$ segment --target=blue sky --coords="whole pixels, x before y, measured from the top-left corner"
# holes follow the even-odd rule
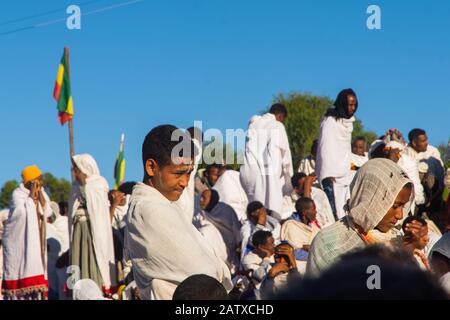
[[[75,149],[77,153],[91,153],[97,160],[103,175],[112,183],[114,162],[116,157],[121,133],[126,133],[125,151],[127,163],[126,180],[140,180],[142,176],[140,147],[145,134],[156,125],[169,122],[181,127],[190,127],[194,120],[203,120],[204,128],[245,128],[249,118],[269,105],[274,95],[281,92],[306,91],[334,98],[341,88],[352,87],[358,94],[361,105],[357,115],[368,128],[380,133],[391,127],[398,127],[405,133],[415,126],[426,129],[433,144],[445,143],[449,138],[450,96],[449,84],[450,64],[450,2],[445,0],[424,1],[302,0],[144,0],[127,6],[82,17],[82,30],[68,30],[64,21],[46,26],[0,36],[0,93],[2,152],[1,157],[0,184],[9,179],[19,179],[20,170],[26,165],[34,163],[60,177],[69,178],[69,153],[67,127],[61,127],[56,118],[56,107],[52,94],[58,64],[65,44],[71,48],[71,74],[75,113]],[[87,1],[47,1],[18,0],[0,2],[0,33],[67,17],[65,7]],[[366,28],[366,9],[371,4],[379,4],[382,14],[382,30],[371,31]],[[81,7],[82,13],[128,1],[124,0],[99,0]],[[4,22],[56,10],[51,14],[9,24]]]

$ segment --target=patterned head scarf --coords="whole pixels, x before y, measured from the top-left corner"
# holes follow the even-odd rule
[[[412,182],[404,171],[393,161],[386,159],[374,159],[369,161],[362,167],[358,171],[350,186],[351,194],[349,202],[349,215],[355,224],[359,226],[366,232],[373,230],[379,223],[387,213],[394,203],[396,198],[405,185]],[[412,192],[410,200],[404,207],[404,215],[408,213],[411,203],[414,198],[414,192]]]

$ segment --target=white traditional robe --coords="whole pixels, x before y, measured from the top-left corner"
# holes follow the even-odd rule
[[[248,196],[248,202],[259,201],[268,209],[280,213],[282,209],[282,199],[284,194],[289,194],[292,190],[290,179],[293,174],[292,158],[287,135],[284,125],[276,119],[273,114],[268,113],[261,116],[254,116],[249,125],[244,156],[244,163],[241,167],[240,172],[240,178],[242,185]]]
[[[240,181],[240,172],[233,170],[226,170],[219,178],[215,184],[212,189],[216,190],[219,194],[220,202],[226,203],[233,208],[238,217],[238,220],[242,223],[247,220],[246,210],[248,203],[248,199]]]
[[[353,177],[351,170],[351,141],[353,129],[354,117],[350,119],[339,119],[337,120],[333,117],[329,116],[322,120],[320,128],[320,133],[316,163],[316,172],[318,179],[321,183],[323,179],[332,177],[337,180],[333,185],[334,189],[335,203],[338,217],[342,218],[345,214],[344,206],[350,197],[349,187]]]
[[[301,160],[298,170],[298,172],[302,172],[309,176],[310,175],[315,174],[315,170],[316,162],[312,157],[311,155],[310,155],[305,158]]]
[[[41,242],[38,218],[36,204],[30,196],[30,192],[22,183],[13,193],[10,212],[5,225],[2,242],[3,250],[3,279],[2,290],[6,290],[8,295],[18,297],[33,293],[39,292],[43,293],[48,291],[46,266],[47,262],[46,242],[44,237],[43,251],[41,247]],[[39,213],[44,216],[43,231],[45,235],[45,220],[52,215],[49,198],[43,189],[42,190],[46,203],[43,209],[39,203]]]
[[[116,274],[112,228],[109,209],[110,205],[108,197],[109,187],[107,182],[100,174],[97,164],[92,156],[85,154],[80,155],[75,155],[73,159],[79,169],[87,176],[85,188],[87,212],[89,216],[90,225],[97,264],[101,274],[105,291],[107,291],[112,287],[116,286]],[[69,206],[69,224],[72,238],[72,226],[73,216],[77,211],[80,205],[78,200],[80,196],[80,187],[76,182],[72,189],[71,200]]]
[[[177,204],[168,200],[156,189],[139,182],[133,189],[133,193],[130,200],[130,206],[127,217],[127,225],[125,235],[125,245],[133,265],[134,277],[144,299],[158,298],[171,299],[177,285],[190,276],[196,274],[205,274],[215,278],[222,283],[228,292],[232,289],[229,269],[224,262],[219,259],[192,223],[181,211]]]

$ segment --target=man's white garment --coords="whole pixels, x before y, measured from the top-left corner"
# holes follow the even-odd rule
[[[345,214],[344,207],[350,197],[349,187],[353,177],[351,170],[351,140],[355,118],[345,119],[337,119],[330,116],[323,119],[321,123],[316,164],[316,173],[320,182],[324,179],[333,177],[336,181],[333,185],[336,209],[338,218],[342,218]]]
[[[244,156],[244,163],[241,167],[240,172],[240,178],[242,185],[248,196],[249,202],[260,201],[268,209],[280,213],[282,209],[282,199],[284,194],[288,194],[293,190],[289,180],[293,174],[292,158],[287,135],[284,125],[276,119],[273,114],[268,113],[261,116],[254,116],[249,125]]]
[[[216,190],[219,194],[220,202],[226,203],[233,208],[237,215],[240,222],[243,223],[247,220],[246,210],[248,203],[248,199],[240,181],[240,172],[233,170],[226,170],[219,178],[215,184],[212,189]]]
[[[428,165],[430,170],[436,178],[440,186],[443,186],[444,178],[444,166],[439,150],[435,147],[431,145],[428,145],[427,150],[419,153],[414,150],[411,146],[407,146],[403,152],[411,157],[416,160],[417,163],[421,161],[425,161]]]
[[[3,234],[4,224],[8,218],[9,213],[9,209],[3,209],[5,210],[0,210],[0,241],[1,241]],[[1,287],[1,282],[3,278],[3,250],[1,244],[0,246],[0,300],[2,300]]]
[[[329,201],[324,191],[316,187],[312,187],[311,192],[311,198],[314,202],[316,207],[317,213],[317,219],[319,223],[322,228],[326,227],[334,223],[335,221]],[[274,216],[280,221],[288,219],[292,214],[292,213],[296,212],[295,205],[296,202],[300,197],[293,191],[290,196],[285,196],[283,199],[283,214],[279,216]]]
[[[5,224],[2,242],[3,252],[3,281],[14,281],[43,275],[46,279],[46,243],[44,242],[43,247],[45,260],[43,262],[39,225],[36,205],[34,201],[30,196],[30,192],[22,183],[13,193],[9,217]],[[42,192],[45,199],[45,206],[43,209],[39,203],[39,211],[45,219],[53,214],[50,206],[50,199],[42,188]]]
[[[127,225],[125,235],[125,245],[133,265],[134,277],[144,299],[158,298],[171,299],[177,285],[190,276],[196,274],[205,274],[213,277],[223,284],[226,290],[230,291],[232,287],[229,270],[225,263],[217,257],[211,247],[206,244],[204,239],[200,233],[181,211],[179,206],[166,198],[156,189],[139,182],[133,189],[133,193],[130,200],[130,206],[127,217]]]
[[[96,260],[106,289],[116,285],[116,274],[113,242],[112,229],[109,210],[110,204],[108,197],[109,187],[107,181],[101,176],[96,162],[93,157],[87,154],[75,155],[73,159],[77,167],[87,176],[86,183],[84,187],[86,196],[86,203],[90,224]],[[72,216],[78,209],[80,205],[79,200],[81,191],[78,184],[74,184],[72,191],[71,202],[69,205],[69,219],[71,227],[73,217]]]

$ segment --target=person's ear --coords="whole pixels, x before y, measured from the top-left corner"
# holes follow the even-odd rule
[[[158,166],[157,162],[153,159],[148,159],[145,164],[145,169],[146,173],[149,177],[153,177],[156,173],[157,169],[158,171]]]

